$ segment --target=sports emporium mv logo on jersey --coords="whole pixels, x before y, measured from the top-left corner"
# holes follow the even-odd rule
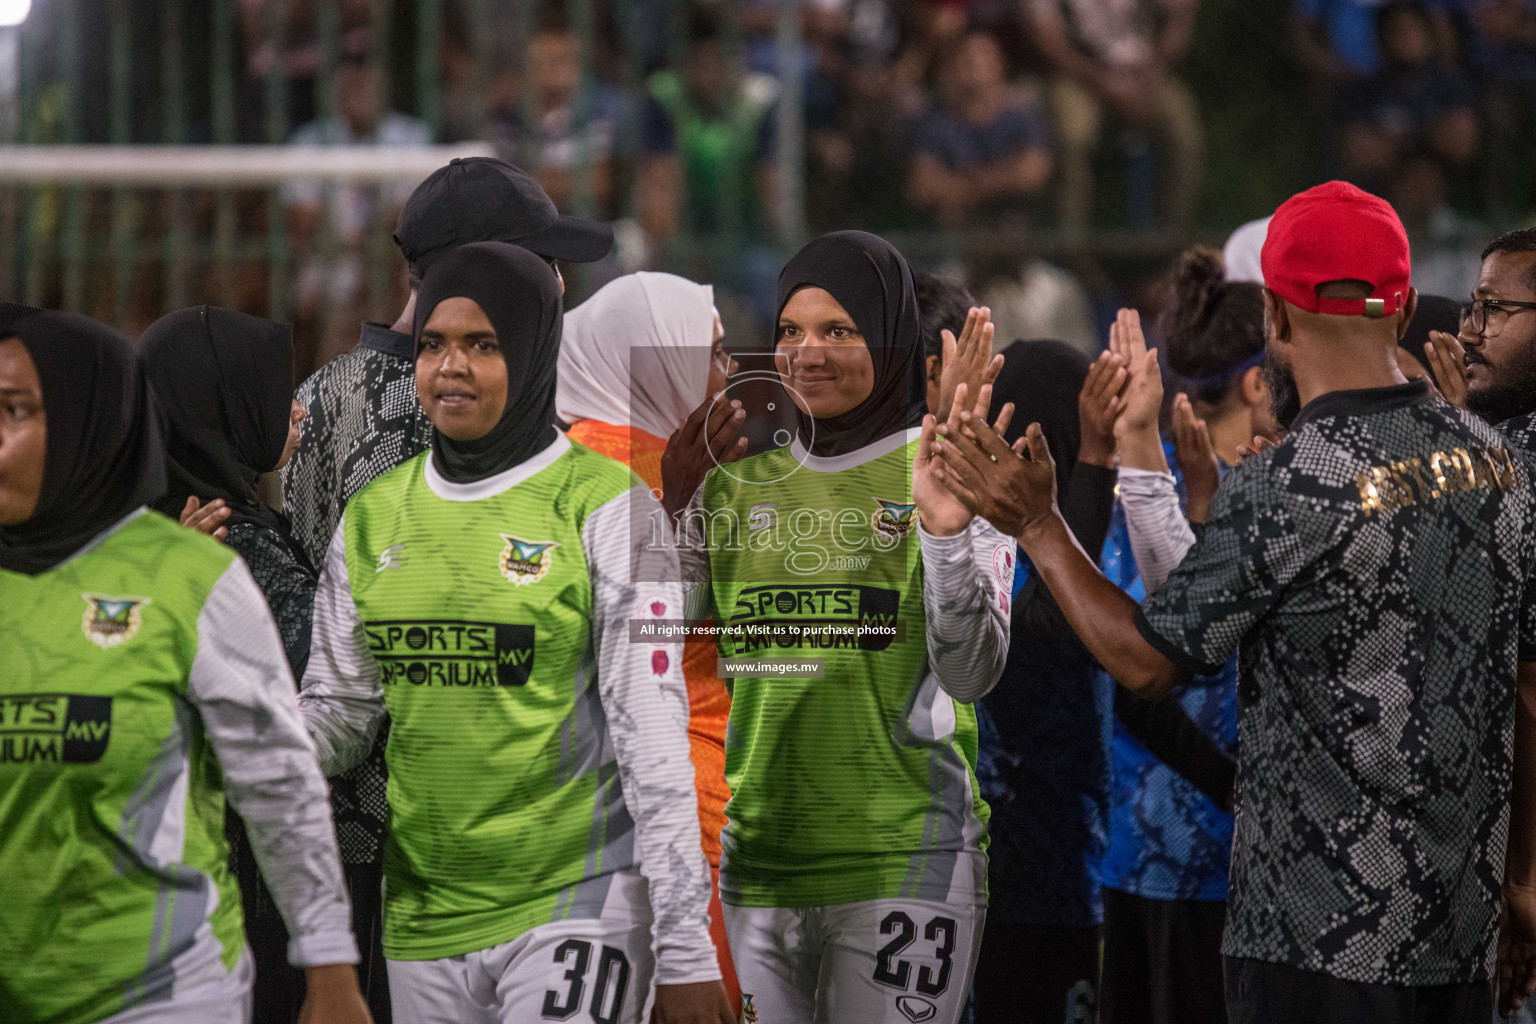
[[[897,502],[877,497],[873,497],[878,509],[872,516],[872,525],[877,532],[894,540],[898,540],[907,535],[917,523],[916,504],[912,502]]]
[[[551,567],[553,550],[560,546],[557,542],[524,540],[507,534],[500,534],[506,545],[500,554],[499,565],[501,574],[519,586],[533,584],[544,578]]]
[[[380,682],[387,687],[401,685],[432,687],[521,686],[528,682],[534,667],[536,640],[534,625],[523,623],[504,623],[449,619],[365,620],[366,644],[380,671]]]
[[[141,625],[141,608],[151,602],[149,598],[135,597],[112,597],[87,593],[82,593],[87,606],[82,619],[82,627],[86,637],[103,649],[109,649],[128,642],[137,634]]]
[[[57,693],[34,693],[23,695],[0,696],[0,764],[63,763],[91,763],[101,760],[111,736],[112,697]]]

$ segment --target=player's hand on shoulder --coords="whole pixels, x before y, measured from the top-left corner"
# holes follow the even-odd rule
[[[699,983],[657,986],[651,1024],[737,1024],[737,1015],[730,1005],[724,986],[719,980]]]
[[[231,514],[231,510],[222,499],[216,499],[204,505],[194,496],[189,496],[179,518],[180,525],[222,541],[227,538],[228,532],[225,523]]]

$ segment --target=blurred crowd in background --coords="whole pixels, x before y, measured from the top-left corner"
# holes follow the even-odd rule
[[[958,272],[993,313],[999,340],[1052,336],[1096,352],[1114,307],[1143,303],[1175,253],[1192,240],[1216,242],[1296,189],[1337,176],[1390,199],[1410,231],[1421,292],[1467,295],[1478,240],[1536,216],[1536,0],[801,0],[792,11],[774,0],[521,0],[230,0],[109,5],[89,0],[39,0],[24,32],[17,142],[234,143],[403,148],[475,140],[535,174],[562,210],[617,221],[620,245],[608,263],[573,276],[573,302],[621,272],[660,268],[715,281],[733,339],[765,339],[777,266],[807,233],[854,226],[889,235],[919,267]],[[8,289],[45,305],[77,306],[136,330],[192,293],[299,325],[300,377],[353,342],[359,321],[399,306],[404,271],[388,235],[411,183],[363,186],[301,179],[217,197],[210,191],[4,189],[0,233],[19,237]],[[117,244],[92,264],[92,226]],[[54,241],[72,216],[80,253]]]

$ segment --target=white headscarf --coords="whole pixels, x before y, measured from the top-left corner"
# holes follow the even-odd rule
[[[1267,217],[1246,223],[1234,231],[1225,244],[1223,253],[1225,268],[1225,277],[1228,282],[1243,282],[1264,283],[1260,257],[1271,218]]]
[[[569,424],[588,418],[618,426],[632,426],[665,440],[706,397],[715,313],[712,288],[666,273],[638,272],[615,279],[565,316],[559,361],[556,406],[558,416]]]

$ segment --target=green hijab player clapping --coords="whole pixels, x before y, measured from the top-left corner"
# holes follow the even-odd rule
[[[693,609],[732,631],[721,639],[722,676],[735,677],[725,768],[733,796],[726,809],[720,891],[746,1018],[785,1024],[830,1022],[955,1024],[965,1007],[985,910],[987,809],[974,777],[978,725],[970,703],[987,692],[1001,675],[1008,644],[1014,542],[972,516],[939,486],[929,455],[933,421],[924,426],[925,367],[913,281],[905,260],[892,245],[868,233],[844,230],[813,240],[790,261],[780,276],[775,355],[779,379],[796,407],[796,432],[787,445],[711,470],[684,519],[685,577],[709,598]],[[796,678],[777,674],[785,656],[819,662],[821,676]],[[978,407],[984,416],[991,388],[983,388]]]

